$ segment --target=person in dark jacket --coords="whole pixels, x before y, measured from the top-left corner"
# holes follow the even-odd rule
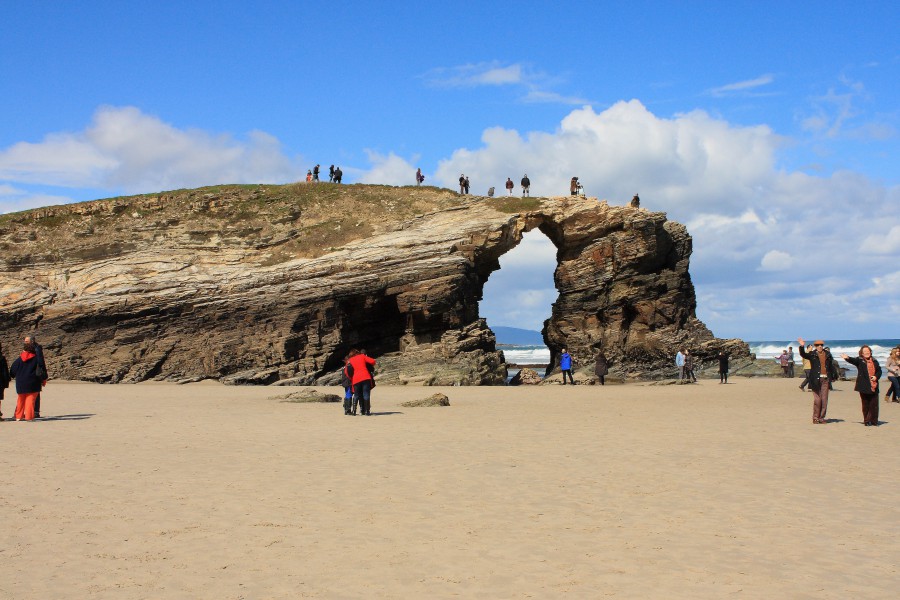
[[[514,183],[509,176],[505,184],[505,188],[507,189],[508,195],[508,196],[512,196],[512,194],[514,187]]]
[[[521,180],[522,194],[523,197],[530,196],[530,180],[526,173]]]
[[[878,362],[872,355],[871,347],[864,345],[859,349],[858,358],[850,357],[846,354],[840,355],[843,359],[857,368],[857,376],[855,389],[860,395],[863,417],[865,426],[878,426],[879,406],[878,402],[879,388],[879,381],[882,374],[882,370]]]
[[[47,369],[42,346],[37,341],[35,335],[31,335],[24,338],[24,343],[32,343],[35,349],[34,352],[38,361],[38,365],[37,374],[39,378],[46,379]],[[41,418],[41,393],[39,392],[35,401],[35,406],[34,415],[36,419]]]
[[[2,351],[2,344],[0,344],[0,402],[4,397],[5,390],[9,385],[11,381],[11,378],[9,370],[9,366],[6,358]],[[0,420],[2,420],[2,412],[0,412]]]
[[[23,344],[23,351],[10,367],[10,376],[16,380],[17,404],[15,415],[16,421],[33,421],[35,417],[34,410],[34,403],[43,386],[46,382],[46,375],[42,378],[38,376],[39,361],[35,352],[34,342],[28,341]]]
[[[601,385],[605,385],[605,377],[608,372],[608,367],[609,365],[608,360],[604,353],[600,351],[597,356],[595,362],[595,372]]]
[[[823,340],[816,340],[813,345],[814,349],[808,354],[805,349],[806,345],[802,338],[798,338],[799,349],[801,357],[809,360],[811,366],[808,384],[814,395],[813,424],[823,424],[827,422],[825,418],[827,410],[828,397],[830,388],[830,381],[838,377],[837,369],[830,351],[826,349]]]
[[[351,415],[351,404],[353,397],[352,382],[353,372],[353,368],[350,364],[350,359],[358,353],[355,349],[351,349],[344,361],[344,366],[342,370],[341,384],[344,388],[345,392],[343,406],[345,415]]]
[[[720,380],[720,384],[727,383],[729,367],[729,355],[723,350],[718,354],[719,370]]]

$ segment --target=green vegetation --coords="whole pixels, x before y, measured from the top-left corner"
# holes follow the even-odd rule
[[[493,208],[501,212],[508,213],[522,213],[537,210],[540,206],[540,202],[537,198],[527,197],[500,197],[488,200],[488,204]]]

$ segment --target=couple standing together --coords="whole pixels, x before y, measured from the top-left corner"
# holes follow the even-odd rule
[[[829,380],[839,379],[839,372],[831,354],[825,347],[824,340],[815,340],[813,352],[807,352],[804,339],[798,338],[800,356],[810,362],[809,386],[814,396],[813,424],[827,424],[826,418],[829,390]],[[878,400],[879,380],[882,374],[881,368],[868,345],[863,345],[860,349],[857,357],[851,357],[846,354],[840,355],[844,360],[856,367],[857,371],[856,383],[854,388],[860,395],[864,426],[879,426],[879,409]]]
[[[357,405],[362,415],[371,416],[371,403],[370,398],[371,390],[375,385],[373,374],[376,361],[366,355],[366,351],[352,349],[345,360],[345,364],[342,374],[342,384],[345,389],[344,406],[344,415],[357,415]]]

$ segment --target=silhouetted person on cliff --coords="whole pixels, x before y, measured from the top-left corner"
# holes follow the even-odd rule
[[[340,184],[341,184],[342,180],[342,171],[339,166],[335,169],[334,176],[334,182]]]
[[[521,180],[522,194],[523,197],[530,196],[530,180],[526,173]]]
[[[416,174],[416,185],[419,186],[424,182],[425,178],[421,171],[421,168],[418,168]]]
[[[329,180],[330,182],[334,182],[334,180],[335,168],[333,164],[329,167]]]
[[[464,183],[464,194],[467,195],[469,194],[470,185],[469,178],[465,176]]]
[[[638,194],[636,193],[631,200],[630,205],[631,207],[635,208],[639,208],[640,206],[640,199]]]
[[[466,178],[464,174],[461,174],[459,178],[460,194],[463,195],[467,192],[465,190],[466,188]]]
[[[319,179],[320,166],[319,164],[315,165],[315,166],[313,170],[313,181],[318,183]]]

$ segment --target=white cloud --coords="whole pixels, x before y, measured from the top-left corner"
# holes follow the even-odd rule
[[[361,183],[392,185],[415,185],[415,179],[416,167],[409,161],[391,152],[387,156],[370,150],[366,150],[367,157],[372,165],[370,169],[361,172],[356,179]],[[429,185],[430,177],[426,174],[425,184]],[[412,162],[418,159],[414,156]]]
[[[296,162],[283,155],[278,139],[262,131],[251,131],[243,141],[226,134],[214,135],[198,129],[179,129],[133,107],[102,107],[95,113],[92,123],[82,132],[50,134],[38,143],[21,142],[0,151],[0,178],[14,182],[73,187],[89,187],[114,189],[132,193],[224,183],[280,183],[299,179],[303,171]]]
[[[794,265],[794,258],[788,253],[777,250],[771,250],[762,257],[759,270],[764,271],[786,271],[791,269]]]
[[[714,88],[709,92],[714,96],[723,96],[731,94],[735,92],[743,92],[767,85],[774,81],[774,76],[771,74],[766,74],[753,79],[736,82]]]
[[[867,236],[860,245],[861,252],[879,255],[887,255],[900,253],[900,225],[894,225],[887,233],[874,233]]]
[[[446,68],[437,68],[426,74],[425,78],[432,85],[440,87],[464,87],[509,85],[522,83],[526,77],[524,66],[517,63],[504,66],[496,61],[462,65]]]

